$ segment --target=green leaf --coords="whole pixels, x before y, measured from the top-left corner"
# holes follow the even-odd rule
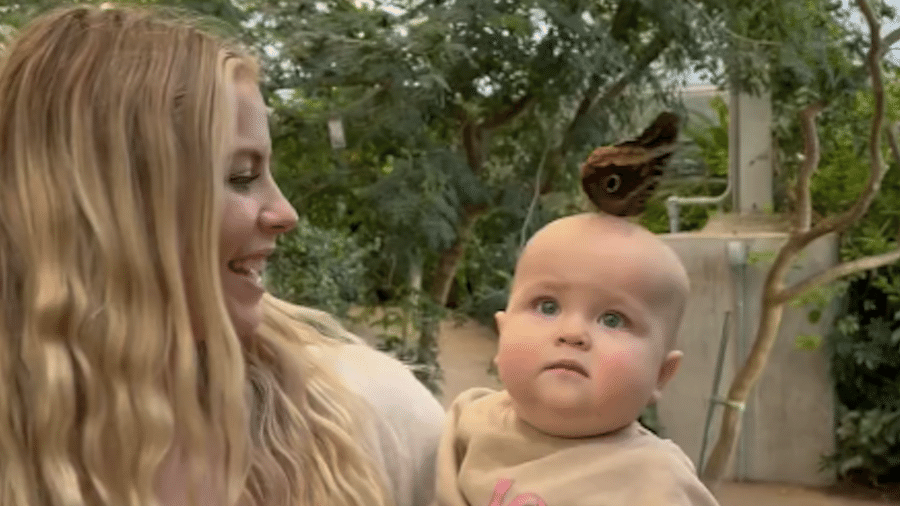
[[[810,323],[815,324],[819,322],[822,316],[822,309],[812,309],[807,314],[807,318]]]
[[[777,255],[777,252],[773,250],[768,250],[764,251],[751,251],[748,253],[748,257],[747,261],[749,265],[754,265],[767,263],[771,263]]]
[[[795,338],[795,348],[799,350],[808,351],[815,351],[821,346],[822,342],[822,337],[818,335],[800,335]]]

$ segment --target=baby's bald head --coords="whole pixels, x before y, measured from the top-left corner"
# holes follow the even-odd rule
[[[547,255],[559,258],[584,258],[594,262],[628,262],[639,267],[636,271],[643,275],[633,280],[633,288],[654,312],[663,314],[669,325],[666,349],[672,349],[682,319],[690,285],[686,270],[676,253],[666,244],[647,229],[622,218],[594,213],[584,213],[555,220],[541,229],[528,241],[517,262],[513,284],[513,291],[523,278],[541,272]],[[576,250],[587,252],[587,256],[573,255]]]

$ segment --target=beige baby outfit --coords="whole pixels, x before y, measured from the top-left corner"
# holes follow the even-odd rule
[[[700,481],[690,460],[673,442],[659,438],[635,422],[615,432],[593,437],[571,439],[546,435],[516,417],[508,392],[477,388],[462,393],[451,406],[438,449],[436,506],[717,506],[716,500]]]

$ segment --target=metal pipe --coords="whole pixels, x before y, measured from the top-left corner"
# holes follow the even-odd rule
[[[748,248],[746,242],[736,240],[728,242],[727,247],[728,258],[735,275],[735,304],[736,350],[738,365],[746,362],[748,351],[746,322],[747,324],[746,307]],[[739,480],[747,479],[749,467],[748,450],[748,436],[753,432],[747,424],[752,417],[747,415],[748,411],[741,412],[742,424],[745,428],[739,436],[738,449],[736,460],[736,473]]]
[[[680,207],[686,205],[715,205],[720,206],[733,192],[734,180],[738,173],[740,141],[739,130],[740,113],[738,93],[733,86],[730,92],[729,123],[729,164],[727,176],[726,188],[721,194],[714,196],[701,196],[685,197],[673,195],[666,198],[666,206],[670,227],[670,233],[680,232]]]
[[[731,312],[727,311],[724,318],[722,334],[716,362],[712,390],[705,421],[700,452],[697,469],[701,473],[705,464],[705,455],[708,442],[709,431],[716,405],[721,402],[718,395],[721,379],[727,345],[727,340],[729,332],[729,319]]]

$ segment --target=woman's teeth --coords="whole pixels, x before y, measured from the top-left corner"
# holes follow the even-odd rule
[[[257,284],[261,283],[263,268],[259,267],[260,268],[245,266],[234,261],[228,263],[229,270],[237,274],[247,276]]]

